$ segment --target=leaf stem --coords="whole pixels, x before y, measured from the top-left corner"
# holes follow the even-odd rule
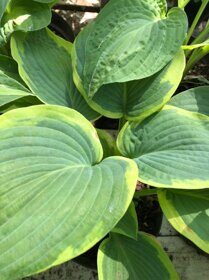
[[[188,61],[184,72],[184,76],[193,68],[196,63],[209,53],[209,45],[204,47],[203,47],[199,49],[195,50],[191,56]]]
[[[188,44],[193,33],[195,28],[197,25],[201,16],[205,9],[209,1],[209,0],[203,0],[201,5],[198,11],[190,28],[186,39],[185,42],[185,44]]]
[[[182,1],[182,3],[178,5],[180,7],[178,8],[184,9],[184,7],[192,0],[185,0],[187,1]]]
[[[119,126],[118,130],[120,133],[120,131],[126,122],[126,119],[123,117],[119,119]]]
[[[134,198],[138,198],[152,195],[156,195],[158,192],[158,190],[156,189],[143,189],[140,191],[136,192]]]

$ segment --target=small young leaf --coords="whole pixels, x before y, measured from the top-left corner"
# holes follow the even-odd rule
[[[22,85],[20,83],[4,74],[0,72],[0,107],[1,107],[11,102],[26,96],[32,95],[32,93],[26,88]]]
[[[133,239],[137,240],[138,230],[138,221],[134,203],[132,202],[129,207],[127,211],[120,221],[118,223],[112,230],[112,232],[121,234]]]
[[[64,262],[75,257],[89,249],[107,234],[118,222],[123,216],[127,210],[134,194],[137,177],[137,167],[134,161],[120,157],[109,157],[101,162],[103,151],[94,127],[80,114],[74,110],[58,106],[40,105],[8,112],[0,117],[0,194],[1,200],[0,223],[0,270],[1,280],[20,279]]]
[[[185,38],[187,30],[187,17],[183,10],[178,8],[171,8],[167,14],[166,0],[153,0],[149,1],[145,0],[116,0],[108,2],[94,22],[89,25],[80,33],[75,42],[72,55],[74,72],[74,80],[81,93],[91,99],[101,86],[105,84],[141,79],[148,77],[158,72],[171,61],[179,49]]]
[[[32,31],[40,29],[45,27],[50,23],[51,17],[51,12],[49,7],[48,4],[44,4],[32,1],[24,0],[10,0],[6,10],[2,19],[2,27],[3,25],[5,32],[5,36],[8,31],[8,35],[10,35],[14,31],[20,30],[25,31]]]
[[[11,42],[11,49],[13,58],[17,61],[20,75],[31,90],[40,100],[47,104],[61,105],[75,109],[91,120],[98,118],[99,114],[89,107],[84,99],[75,87],[72,76],[72,72],[71,59],[70,55],[72,44],[55,35],[54,33],[47,29],[44,29],[36,32],[24,33],[20,32],[13,35]],[[37,43],[39,44],[37,48]]]
[[[103,148],[103,158],[107,158],[107,157],[115,155],[119,155],[119,153],[117,149],[116,142],[115,138],[108,132],[104,130],[100,129],[97,129],[97,133],[98,135]]]
[[[137,237],[139,237],[135,240],[119,234],[111,234],[110,238],[103,241],[103,242],[100,246],[98,254],[98,268],[99,280],[161,280],[180,280],[170,260],[154,236],[149,235],[145,233],[140,232]]]
[[[158,194],[160,205],[166,217],[171,224],[176,230],[196,244],[200,248],[207,253],[209,253],[209,190],[195,190],[190,191],[178,190],[159,190]]]
[[[146,119],[142,122],[137,122],[127,123],[121,131],[117,140],[118,148],[122,155],[134,159],[138,165],[139,173],[139,181],[156,187],[188,189],[195,189],[208,188],[209,184],[209,174],[208,170],[209,162],[209,117],[198,113],[191,112],[175,107],[167,105],[158,113]]]
[[[32,95],[27,95],[29,96],[22,97],[15,100],[0,107],[0,111],[1,115],[3,113],[9,112],[8,111],[20,108],[43,104],[36,96]]]

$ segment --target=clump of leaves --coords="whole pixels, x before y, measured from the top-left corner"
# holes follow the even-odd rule
[[[53,1],[35,1],[11,0],[0,3],[1,29],[0,84],[0,138],[0,275],[2,280],[18,279],[35,274],[74,258],[85,252],[108,234],[108,238],[101,243],[98,254],[98,271],[100,280],[124,279],[178,279],[178,275],[166,254],[153,236],[143,232],[138,232],[138,222],[132,201],[138,180],[155,188],[141,191],[138,196],[157,194],[164,213],[175,229],[191,240],[204,251],[209,253],[209,218],[208,214],[209,156],[209,87],[199,87],[173,96],[181,82],[185,69],[185,56],[205,48],[208,43],[202,42],[188,46],[184,44],[187,31],[187,17],[182,7],[189,1],[180,1],[181,6],[167,10],[166,0],[111,0],[100,13],[96,20],[83,29],[73,44],[60,38],[46,28],[50,20],[50,8]],[[116,142],[106,131],[94,129],[94,121],[102,115],[120,120],[119,134]]]

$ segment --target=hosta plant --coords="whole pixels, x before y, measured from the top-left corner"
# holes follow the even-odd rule
[[[167,10],[166,0],[111,0],[100,13],[96,20],[83,29],[73,44],[62,39],[46,28],[50,7],[54,1],[37,1],[10,0],[0,3],[1,27],[6,39],[1,41],[0,70],[0,183],[0,280],[20,279],[43,271],[79,256],[104,238],[98,250],[98,272],[100,280],[180,279],[168,257],[154,237],[144,232],[139,232],[135,208],[132,201],[138,181],[153,187],[139,192],[136,196],[144,196],[155,193],[165,215],[174,228],[209,254],[209,199],[209,87],[199,87],[174,95],[182,79],[185,69],[185,53],[203,49],[207,43],[186,45],[187,28],[187,17],[182,6]],[[95,121],[102,115],[120,121],[116,142],[105,130],[96,130]],[[12,23],[13,28],[6,34],[5,29]]]

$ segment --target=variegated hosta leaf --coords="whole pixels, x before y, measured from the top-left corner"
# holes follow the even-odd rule
[[[89,25],[80,33],[75,42],[72,55],[73,59],[74,75],[74,80],[81,93],[91,99],[102,85],[117,82],[124,82],[148,77],[158,72],[172,59],[179,49],[185,37],[187,29],[187,17],[183,10],[176,8],[170,9],[167,14],[166,0],[111,0],[102,10],[95,22]]]
[[[176,95],[172,98],[168,104],[177,107],[193,112],[196,112],[209,116],[209,86],[204,86],[200,87],[192,88],[188,90]]]
[[[23,31],[32,31],[40,29],[46,27],[50,23],[51,19],[51,13],[50,8],[48,4],[40,3],[32,1],[24,0],[9,0],[6,10],[2,18],[1,27],[0,33],[2,38],[0,43],[2,45],[8,41],[8,39],[14,31],[22,30]]]
[[[185,66],[185,57],[182,50],[177,53],[172,62],[171,62],[162,70],[153,76],[140,80],[132,81],[125,83],[115,83],[102,86],[92,99],[90,98],[86,98],[90,105],[103,115],[113,118],[121,118],[123,117],[129,120],[140,120],[145,118],[160,109],[170,98],[176,90],[181,80]]]
[[[143,182],[156,187],[188,189],[195,189],[208,188],[209,184],[209,174],[208,170],[209,162],[209,117],[201,114],[187,111],[182,109],[167,105],[158,113],[148,118],[142,122],[134,122],[126,124],[120,133],[117,141],[118,147],[122,155],[134,159],[138,166],[139,172],[139,181]]]
[[[119,234],[111,234],[110,238],[105,240],[100,246],[98,256],[98,271],[100,280],[162,280],[180,280],[170,260],[154,236],[149,235],[145,233],[140,232],[137,237],[139,237],[135,240]]]
[[[41,105],[28,108],[20,109],[9,112],[0,117],[0,250],[0,270],[1,280],[19,279],[57,265],[75,257],[87,250],[95,244],[109,232],[124,215],[130,204],[134,193],[137,176],[137,167],[134,161],[120,157],[109,157],[101,162],[103,152],[95,129],[83,116],[74,110],[58,106]]]
[[[190,191],[180,190],[159,190],[158,195],[160,204],[164,213],[168,220],[171,224],[176,230],[196,244],[200,248],[207,253],[209,253],[209,190],[195,190]]]
[[[20,75],[25,82],[34,94],[40,98],[44,103],[49,104],[61,105],[75,109],[81,113],[90,120],[98,118],[99,114],[91,109],[76,88],[73,81],[72,74],[71,58],[70,55],[72,44],[57,36],[47,28],[39,31],[27,33],[17,33],[12,36],[11,45],[13,58],[17,61]]]

